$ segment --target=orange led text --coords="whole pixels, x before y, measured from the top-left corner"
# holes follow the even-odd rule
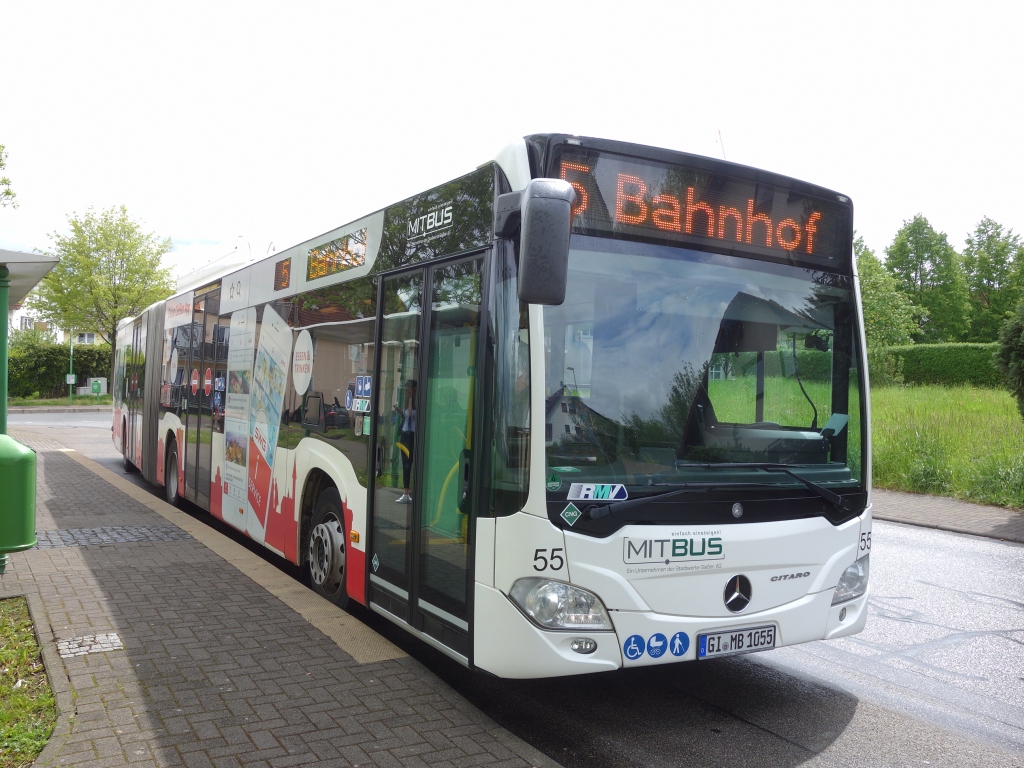
[[[788,251],[793,251],[801,247],[809,254],[813,253],[814,239],[822,213],[812,211],[803,227],[790,217],[774,223],[766,213],[755,211],[755,200],[748,199],[744,210],[723,205],[714,206],[700,199],[694,187],[687,187],[685,201],[666,193],[649,198],[647,184],[639,177],[627,174],[618,174],[616,187],[615,222],[633,225],[651,225],[660,230],[770,247],[776,246]],[[569,180],[580,196],[574,214],[580,214],[587,207],[588,199],[582,183]],[[582,173],[589,172],[587,167],[563,162],[561,178],[566,179],[566,169]]]

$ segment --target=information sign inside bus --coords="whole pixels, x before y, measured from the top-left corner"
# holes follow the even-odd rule
[[[571,150],[562,154],[556,167],[561,178],[571,183],[577,194],[572,231],[588,234],[634,237],[701,246],[710,249],[833,268],[845,268],[849,261],[851,208],[837,201],[808,195],[786,188],[694,167],[679,166],[600,152]]]
[[[352,268],[365,265],[366,251],[366,228],[343,236],[324,244],[310,249],[308,253],[307,266],[307,281],[319,279]]]

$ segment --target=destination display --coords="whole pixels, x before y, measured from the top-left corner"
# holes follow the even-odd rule
[[[329,276],[345,270],[365,264],[366,254],[366,238],[367,230],[364,228],[308,250],[306,280],[310,281]]]
[[[792,189],[698,168],[664,163],[587,150],[567,150],[557,160],[558,175],[573,186],[578,197],[574,209],[573,231],[585,234],[649,239],[737,253],[830,268],[845,268],[849,263],[852,233],[851,207],[838,200],[803,194]]]

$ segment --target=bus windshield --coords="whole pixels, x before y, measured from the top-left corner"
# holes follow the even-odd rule
[[[814,483],[856,489],[862,485],[861,415],[856,302],[852,277],[752,259],[630,241],[573,235],[565,304],[544,307],[544,339],[546,360],[545,447],[549,494],[569,492],[569,498],[626,498],[690,483],[746,483],[799,486],[801,477]],[[606,495],[587,496],[587,487],[604,483]],[[764,472],[781,466],[790,472]]]

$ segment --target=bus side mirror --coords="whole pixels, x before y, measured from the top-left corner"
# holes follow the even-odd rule
[[[518,295],[520,301],[530,304],[561,305],[565,299],[570,230],[572,222],[572,209],[576,199],[575,191],[568,182],[558,179],[533,179],[524,190],[499,196],[495,220],[495,232],[500,237],[513,237],[518,227],[520,244],[519,252]]]
[[[322,393],[318,392],[312,392],[307,395],[304,408],[302,411],[301,426],[311,432],[326,433],[326,422],[324,410]]]

